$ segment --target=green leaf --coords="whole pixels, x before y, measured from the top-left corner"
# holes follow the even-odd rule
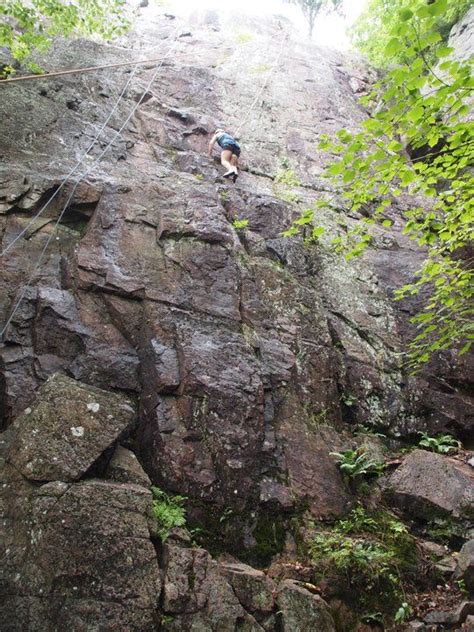
[[[435,53],[438,58],[442,58],[446,57],[450,55],[454,52],[454,48],[450,47],[442,46],[437,49]]]
[[[393,152],[397,152],[401,151],[403,147],[401,143],[397,141],[394,140],[390,142],[388,146],[388,149]]]
[[[409,9],[401,9],[399,13],[401,21],[407,21],[413,17],[413,12]]]
[[[435,2],[434,2],[428,6],[428,10],[431,15],[436,16],[443,14],[446,11],[448,2],[446,1],[448,0],[435,0]]]
[[[443,40],[439,32],[434,31],[429,33],[421,39],[421,46],[422,48],[426,48],[435,44]]]
[[[423,105],[419,104],[412,109],[408,111],[407,116],[411,121],[415,122],[415,123],[421,119],[424,113],[424,109]]]
[[[399,38],[392,38],[388,43],[385,49],[385,53],[387,56],[391,56],[399,52],[401,52],[400,51],[402,47],[402,43]]]
[[[472,342],[469,341],[462,347],[459,353],[461,356],[466,354],[470,349],[472,345]]]
[[[341,160],[341,162],[337,162],[332,164],[329,168],[329,173],[332,175],[337,175],[341,174],[344,168],[344,165]]]

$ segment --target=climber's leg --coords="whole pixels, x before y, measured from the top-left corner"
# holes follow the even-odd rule
[[[235,184],[235,182],[238,176],[238,160],[239,158],[237,154],[232,154],[231,160],[231,164],[234,171],[233,180]]]
[[[234,171],[231,163],[232,155],[232,151],[228,149],[226,149],[221,152],[221,163],[227,170],[228,171],[232,172]]]

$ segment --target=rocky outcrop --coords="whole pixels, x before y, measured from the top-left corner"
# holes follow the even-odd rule
[[[454,48],[455,59],[464,60],[471,58],[474,53],[474,8],[471,8],[466,14],[452,29],[450,35],[448,45]]]
[[[0,506],[2,510],[0,591],[2,595],[2,629],[12,632],[61,629],[82,630],[97,626],[109,630],[127,629],[143,632],[162,629],[184,632],[199,629],[220,632],[274,630],[279,616],[276,599],[277,585],[261,571],[237,562],[216,562],[206,550],[192,545],[188,535],[176,533],[162,548],[156,538],[157,526],[152,510],[151,483],[132,451],[121,445],[113,446],[133,420],[134,410],[123,396],[97,389],[56,374],[40,388],[36,399],[5,435],[8,445],[2,467]],[[329,620],[327,605],[302,587],[291,587],[298,592],[298,599],[281,597],[282,618],[300,625],[309,616],[311,621]],[[82,432],[69,433],[71,429],[82,428]],[[283,583],[280,590],[286,595],[287,589]]]
[[[303,588],[296,582],[292,580],[285,580],[278,589],[277,602],[279,606],[283,632],[311,632],[318,629],[322,632],[335,632],[336,628],[327,606],[318,594],[312,594]]]
[[[324,520],[342,515],[353,501],[330,454],[354,424],[365,424],[394,436],[448,430],[466,438],[473,426],[468,361],[439,357],[421,378],[407,376],[399,353],[411,329],[407,321],[417,304],[394,304],[390,292],[410,278],[424,254],[399,232],[398,213],[411,200],[398,200],[393,209],[395,232],[379,231],[367,259],[348,263],[330,249],[330,240],[340,229],[342,203],[321,176],[327,157],[316,150],[320,134],[334,134],[342,124],[354,130],[367,113],[356,102],[373,77],[359,60],[299,43],[280,21],[195,14],[185,37],[174,37],[178,19],[145,8],[134,34],[111,46],[88,42],[59,43],[43,62],[46,68],[124,61],[142,56],[146,50],[175,48],[118,141],[79,186],[57,227],[56,221],[72,187],[57,188],[107,117],[129,74],[129,69],[6,86],[0,104],[4,169],[0,189],[0,245],[6,249],[54,191],[55,199],[2,260],[0,319],[3,323],[49,237],[55,237],[0,346],[0,423],[10,443],[3,492],[7,531],[2,570],[10,629],[131,629],[216,630],[335,629],[324,601],[297,583],[272,584],[261,572],[236,562],[218,563],[205,549],[169,542],[161,549],[151,523],[149,482],[187,497],[188,518],[215,548],[264,565],[291,543],[290,520]],[[222,180],[217,164],[204,156],[209,135],[219,123],[234,131],[242,124],[242,174],[234,187]],[[330,194],[335,197],[317,218],[327,231],[316,245],[281,235],[299,212]],[[140,98],[153,69],[141,67],[102,135],[102,148]],[[244,115],[277,59],[276,77],[291,76],[287,83],[273,77],[249,119]],[[426,489],[426,501],[454,514],[460,501],[457,495],[448,509]],[[404,496],[403,469],[392,481]],[[90,168],[101,150],[97,145],[84,163]],[[236,218],[249,220],[245,230],[233,226]],[[228,37],[241,27],[247,37]],[[128,402],[138,403],[136,420]]]
[[[180,631],[206,629],[217,632],[221,630],[230,632],[237,629],[243,629],[255,631],[264,629],[257,622],[242,606],[229,583],[220,575],[217,563],[211,557],[208,552],[202,549],[188,549],[165,545],[163,564],[164,568],[163,613],[172,619],[166,629]]]
[[[427,520],[437,517],[451,516],[455,518],[467,518],[472,517],[472,509],[474,505],[474,474],[471,467],[457,460],[423,450],[416,450],[409,454],[402,464],[389,478],[384,491],[385,496],[413,516],[423,518]]]
[[[2,469],[2,568],[0,574],[0,591],[2,595],[2,630],[90,629],[99,620],[110,629],[155,630],[159,619],[157,611],[161,582],[156,552],[151,539],[151,492],[146,485],[147,477],[138,464],[134,464],[132,475],[125,477],[122,464],[120,481],[102,479],[105,470],[115,474],[126,450],[118,447],[107,470],[107,463],[112,455],[114,444],[130,426],[135,416],[134,409],[124,396],[97,389],[60,375],[54,375],[40,388],[36,400],[16,421],[9,437],[6,464]]]
[[[173,64],[162,68],[156,85],[163,97],[159,102],[151,93],[117,146],[95,167],[94,176],[81,184],[59,227],[39,280],[28,291],[2,345],[0,397],[5,425],[30,404],[34,389],[56,370],[98,387],[133,393],[140,399],[137,445],[140,459],[152,481],[195,500],[195,518],[203,520],[202,502],[247,518],[245,540],[252,546],[253,512],[259,508],[289,512],[307,508],[316,519],[341,515],[349,501],[321,428],[357,423],[381,427],[394,434],[445,428],[467,432],[470,425],[467,390],[436,385],[434,380],[406,378],[398,357],[406,319],[386,293],[411,275],[422,255],[399,236],[380,235],[368,260],[349,264],[330,252],[324,237],[318,245],[304,246],[301,240],[280,237],[297,211],[327,195],[320,177],[324,158],[311,150],[321,132],[333,133],[343,119],[353,129],[366,114],[357,104],[353,85],[361,92],[371,79],[363,67],[341,56],[312,49],[311,64],[294,41],[281,59],[281,72],[292,71],[292,90],[274,82],[268,89],[267,104],[254,111],[260,118],[258,134],[250,124],[243,133],[243,172],[235,188],[221,182],[214,164],[203,157],[208,134],[221,119],[231,128],[252,98],[255,82],[266,78],[248,70],[260,55],[260,43],[275,38],[267,58],[278,52],[278,25],[248,23],[255,41],[232,45],[204,20],[195,25],[192,38],[178,40]],[[100,81],[90,76],[48,82],[45,88],[21,84],[7,92],[1,108],[16,108],[20,137],[9,131],[4,144],[11,165],[3,186],[2,247],[6,247],[59,182],[59,176],[90,141],[89,116],[104,120],[117,89],[112,77]],[[6,315],[28,259],[34,261],[54,227],[53,219],[65,200],[67,185],[24,239],[4,258],[2,316]],[[62,155],[62,164],[40,164],[24,178],[26,155]],[[142,39],[170,36],[168,20],[160,17],[152,33],[139,22]],[[331,237],[338,225],[339,211],[326,208],[318,219]],[[97,44],[77,46],[77,62],[86,65],[99,54]],[[31,114],[17,105],[35,97],[35,129],[53,129],[50,135],[32,134]],[[137,83],[116,110],[119,122],[138,97]],[[274,180],[283,170],[282,161],[295,173],[291,187]],[[131,55],[134,51],[99,47],[102,58]],[[62,132],[74,140],[74,153],[60,151]],[[249,219],[248,229],[236,231],[231,223],[236,216]],[[49,60],[59,66],[66,52],[59,44]],[[230,59],[218,64],[215,46],[225,48]],[[80,109],[66,105],[81,93]],[[247,58],[245,69],[238,60],[244,45]],[[186,65],[177,80],[174,64]],[[260,139],[273,139],[263,152]],[[301,203],[287,202],[289,193]]]
[[[474,614],[474,602],[463,602],[460,606],[452,610],[446,611],[434,611],[428,614],[425,618],[425,622],[429,625],[438,624],[452,628],[453,626],[457,627],[465,622],[468,616]]]
[[[118,482],[133,483],[148,488],[152,485],[149,478],[145,473],[140,465],[138,460],[135,454],[122,446],[118,445],[115,450],[106,470],[105,476]]]

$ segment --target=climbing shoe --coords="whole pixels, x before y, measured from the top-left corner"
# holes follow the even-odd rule
[[[224,174],[223,175],[224,178],[229,178],[235,175],[235,172],[232,170],[230,170]]]
[[[233,177],[233,182],[235,183],[239,175],[237,172],[234,172]]]

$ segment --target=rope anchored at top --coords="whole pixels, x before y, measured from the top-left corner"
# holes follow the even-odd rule
[[[140,98],[135,104],[123,123],[112,139],[92,164],[80,177],[76,182],[61,211],[33,269],[16,302],[5,324],[0,332],[0,339],[2,339],[7,331],[27,292],[36,274],[42,263],[48,248],[64,215],[72,200],[75,192],[79,184],[92,170],[114,143],[121,134],[145,98],[157,76],[165,60],[172,52],[176,44],[179,29],[177,29],[173,39],[173,43],[156,68],[151,78],[145,87]],[[120,95],[119,100],[121,99],[125,91],[125,88]],[[114,107],[118,106],[117,102]]]
[[[80,74],[99,70],[141,65],[148,64],[153,64],[161,61],[162,57],[158,58],[155,58],[143,60],[123,62],[103,65],[56,71],[40,74],[24,75],[0,80],[0,85],[10,84],[16,82],[53,78],[70,74]]]

